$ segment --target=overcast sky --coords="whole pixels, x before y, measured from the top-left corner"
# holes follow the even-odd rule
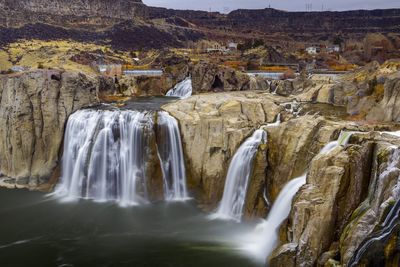
[[[367,9],[400,8],[400,0],[143,0],[144,3],[151,6],[157,6],[178,9],[207,10],[218,11],[226,13],[239,8],[256,9],[269,7],[269,5],[273,8],[287,10],[306,10],[307,3],[312,4],[312,8],[314,11],[329,10],[342,10]]]

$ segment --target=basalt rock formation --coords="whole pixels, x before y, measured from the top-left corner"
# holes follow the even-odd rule
[[[88,42],[111,45],[115,48],[123,49],[161,48],[166,46],[175,47],[180,47],[184,41],[191,40],[195,41],[204,36],[192,28],[181,28],[171,24],[164,25],[146,22],[147,7],[139,0],[131,0],[127,1],[121,0],[111,2],[106,0],[72,1],[61,0],[55,1],[38,0],[20,1],[11,1],[1,0],[0,5],[0,45],[5,45],[16,41],[20,39],[63,40],[71,39],[82,42]]]
[[[201,194],[203,203],[210,207],[214,208],[222,196],[225,179],[230,160],[241,143],[257,128],[265,123],[274,121],[277,114],[284,109],[275,103],[274,99],[270,95],[265,93],[245,92],[232,92],[230,93],[204,94],[192,97],[188,99],[179,101],[179,104],[173,103],[162,107],[179,121],[181,132],[184,152],[186,157],[186,164],[191,185],[201,189]]]
[[[186,41],[196,41],[200,39],[225,40],[227,35],[221,34],[218,29],[228,32],[238,39],[247,39],[243,34],[254,33],[258,35],[271,36],[275,38],[279,35],[282,40],[289,39],[308,42],[311,38],[315,41],[331,39],[340,32],[344,37],[361,39],[368,33],[399,33],[400,17],[400,11],[396,9],[367,11],[329,12],[287,12],[273,9],[253,10],[236,10],[227,15],[214,12],[176,10],[145,6],[141,0],[115,1],[98,0],[82,1],[75,0],[71,1],[61,0],[54,1],[42,0],[14,1],[0,0],[0,46],[23,38],[28,39],[36,38],[44,40],[65,39],[69,38],[80,41],[103,43],[108,40],[107,44],[117,48],[124,49],[179,47]]]
[[[376,132],[372,134],[355,134],[348,146],[337,148],[325,155],[318,156],[312,160],[307,179],[307,184],[300,189],[293,203],[291,213],[286,224],[282,225],[281,246],[275,250],[270,259],[271,266],[334,266],[338,265],[349,266],[363,262],[367,266],[383,266],[386,260],[395,260],[396,248],[386,248],[387,252],[372,250],[366,256],[360,253],[359,262],[354,261],[364,243],[371,239],[371,233],[377,231],[378,225],[384,221],[389,209],[398,198],[396,191],[396,185],[398,181],[398,152],[394,145],[399,146],[399,139],[389,135],[383,136]],[[391,232],[391,238],[396,238],[396,232]],[[378,258],[373,259],[373,253],[377,253]],[[388,245],[383,242],[382,246]]]
[[[246,28],[251,27],[264,32],[283,32],[290,33],[295,35],[299,33],[311,33],[316,36],[330,32],[359,33],[371,31],[388,32],[398,32],[398,27],[400,20],[400,11],[396,9],[365,11],[367,10],[340,12],[288,12],[271,9],[265,9],[263,10],[238,10],[231,12],[228,16],[228,20],[236,22],[236,27],[241,28]]]
[[[298,78],[293,81],[280,81],[276,82],[271,85],[271,90],[276,90],[277,94],[285,96],[292,95],[300,102],[305,102],[322,103],[345,107],[349,115],[354,117],[371,121],[399,122],[400,118],[399,109],[400,101],[398,96],[400,85],[400,62],[397,60],[391,60],[379,65],[376,61],[354,72],[334,78],[316,74],[309,79]]]
[[[58,178],[57,170],[60,154],[60,149],[64,134],[65,124],[70,114],[81,108],[98,102],[97,94],[98,88],[98,80],[82,74],[55,70],[38,70],[25,73],[5,76],[0,76],[0,175],[5,183],[12,187],[17,186],[34,188],[49,181],[54,176]]]
[[[0,25],[5,26],[19,26],[30,23],[56,23],[65,20],[69,21],[76,20],[84,22],[88,24],[92,22],[101,24],[108,21],[113,20],[117,21],[132,20],[136,18],[143,17],[144,13],[145,7],[141,0],[119,0],[115,1],[97,0],[83,1],[73,0],[71,1],[61,0],[52,1],[42,0],[14,1],[0,0],[0,10],[3,14]]]
[[[192,67],[191,73],[193,86],[193,92],[198,93],[213,91],[217,92],[224,91],[239,91],[250,90],[250,77],[246,74],[227,67],[221,67],[212,63],[200,62]]]

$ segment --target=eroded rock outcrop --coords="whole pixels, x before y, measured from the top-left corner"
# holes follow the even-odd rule
[[[324,145],[333,140],[339,135],[341,129],[345,127],[345,123],[337,123],[318,116],[304,116],[299,118],[290,120],[277,127],[266,128],[269,137],[268,144],[268,158],[269,166],[267,174],[268,188],[269,196],[273,201],[286,183],[293,178],[300,176],[307,170],[309,163],[312,159],[320,150]]]
[[[387,165],[393,166],[385,155],[387,151],[393,150],[393,144],[399,145],[399,141],[393,137],[383,139],[379,133],[372,134],[356,134],[352,139],[348,147],[338,147],[329,153],[317,156],[312,161],[307,178],[307,184],[302,187],[293,201],[292,209],[287,222],[281,229],[285,229],[281,237],[282,245],[272,254],[270,260],[271,266],[333,266],[341,264],[347,266],[362,241],[365,241],[376,226],[381,221],[390,202],[397,199],[397,194],[393,195],[398,181],[398,169],[392,168],[392,174],[388,174]],[[370,259],[363,263],[372,263]],[[385,179],[379,179],[383,174]]]
[[[98,80],[79,73],[66,72],[55,70],[38,70],[25,73],[0,77],[0,172],[3,177],[7,177],[6,184],[28,187],[33,188],[49,181],[52,176],[59,161],[61,144],[63,139],[65,124],[69,115],[79,109],[97,102]]]
[[[394,222],[393,228],[388,231],[377,235],[376,234],[390,223],[385,221],[391,216],[391,212],[395,216],[399,212],[397,204],[400,198],[398,190],[400,181],[400,152],[398,147],[400,140],[392,140],[397,144],[394,146],[382,143],[377,146],[375,153],[373,170],[374,170],[365,199],[352,214],[350,223],[345,228],[340,238],[340,247],[341,262],[347,266],[354,264],[372,264],[376,266],[391,262],[395,265],[396,253],[399,253],[398,248],[389,244],[391,239],[398,239],[398,233],[394,228],[400,224],[398,217]],[[366,244],[369,241],[374,238],[376,243]],[[365,251],[361,251],[364,245]],[[375,246],[377,243],[379,248]]]
[[[352,73],[347,74],[341,77],[339,76],[334,79],[328,76],[324,79],[320,79],[321,75],[316,75],[309,80],[309,83],[305,84],[301,90],[294,91],[297,100],[331,104],[337,106],[343,106],[347,108],[347,112],[350,116],[371,121],[398,122],[400,121],[399,109],[400,105],[399,91],[400,85],[400,64],[398,60],[390,60],[381,65],[376,62],[370,64],[363,68],[359,69]]]
[[[250,89],[250,77],[246,74],[227,67],[219,66],[215,64],[205,62],[201,62],[194,65],[191,71],[193,84],[193,91],[197,93],[207,92],[214,91],[218,92],[223,91],[242,91]]]
[[[214,207],[221,198],[223,191],[226,173],[229,165],[230,160],[240,145],[255,129],[268,122],[274,121],[277,114],[282,111],[282,108],[274,102],[280,98],[274,98],[270,95],[265,93],[247,92],[233,92],[231,93],[205,94],[192,97],[163,107],[167,111],[179,120],[186,161],[186,165],[189,172],[189,178],[192,186],[197,186],[203,190],[202,194],[204,203]]]

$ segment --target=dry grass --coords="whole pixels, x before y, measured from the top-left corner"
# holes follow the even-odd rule
[[[95,73],[95,70],[90,66],[78,63],[71,60],[71,57],[82,52],[87,52],[100,51],[105,54],[108,59],[112,60],[125,61],[129,62],[130,58],[128,53],[116,52],[106,46],[70,41],[54,41],[24,40],[9,45],[2,51],[0,51],[0,69],[8,69],[13,65],[22,66],[32,68],[38,68],[39,64],[46,68],[61,68],[74,71],[81,71],[87,73]]]
[[[9,56],[7,52],[3,50],[0,50],[0,71],[5,71],[11,68],[12,67],[12,63],[9,60]]]

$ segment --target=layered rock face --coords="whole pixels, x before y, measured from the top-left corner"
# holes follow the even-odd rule
[[[218,65],[202,62],[193,66],[191,71],[193,86],[193,91],[197,93],[213,91],[219,92],[222,91],[242,91],[250,89],[250,78],[247,74],[233,70],[233,69],[222,67],[216,66]]]
[[[34,188],[41,184],[48,182],[59,162],[60,149],[64,134],[64,129],[68,116],[74,111],[97,102],[97,96],[98,84],[97,80],[78,73],[65,72],[54,70],[39,70],[22,74],[0,77],[0,174],[11,179],[6,179],[7,184]]]
[[[163,18],[177,16],[181,17],[195,24],[211,28],[220,27],[224,27],[228,29],[241,30],[255,29],[268,34],[273,33],[289,34],[298,37],[302,34],[311,34],[314,36],[326,35],[339,32],[346,33],[357,34],[369,32],[399,32],[397,27],[400,23],[400,13],[398,9],[380,10],[376,10],[370,11],[366,10],[341,12],[288,12],[269,8],[256,10],[237,10],[233,11],[227,15],[216,13],[209,13],[201,11],[196,12],[194,11],[188,12],[176,10],[157,8],[150,8],[148,12],[150,18]]]
[[[275,199],[285,184],[293,178],[298,177],[305,173],[308,168],[309,163],[312,159],[321,149],[324,145],[337,138],[341,129],[345,128],[345,123],[337,123],[318,116],[305,116],[299,118],[290,120],[277,127],[266,128],[269,137],[268,144],[268,157],[269,167],[267,172],[268,190],[271,200]],[[296,133],[302,133],[298,136]]]
[[[400,116],[399,110],[400,104],[400,98],[398,97],[400,85],[400,62],[397,60],[392,60],[380,65],[376,62],[347,75],[335,79],[318,75],[306,81],[296,80],[291,83],[287,90],[278,90],[277,93],[281,95],[295,95],[296,100],[304,102],[324,103],[333,105],[346,107],[347,111],[349,115],[359,119],[365,119],[369,121],[400,122]]]
[[[282,107],[275,103],[278,99],[271,97],[269,94],[252,92],[234,93],[226,94],[221,93],[213,94],[205,94],[192,97],[186,100],[164,106],[163,108],[176,118],[180,124],[183,146],[186,159],[186,164],[192,186],[198,187],[202,189],[203,202],[211,207],[215,207],[217,202],[221,199],[224,186],[226,173],[231,159],[239,146],[255,129],[268,122],[272,122],[278,113],[282,111]]]
[[[71,1],[63,0],[52,1],[42,0],[14,1],[0,0],[0,47],[22,39],[57,40],[72,40],[91,43],[108,44],[119,50],[132,49],[176,47],[181,47],[185,41],[196,41],[205,36],[196,29],[179,27],[172,24],[156,23],[146,21],[147,7],[139,0],[119,0],[115,1],[99,0],[80,1],[76,0]]]
[[[398,157],[394,160],[389,158],[396,150],[393,145],[399,146],[399,139],[388,136],[383,137],[378,133],[371,134],[357,134],[350,140],[350,145],[344,148],[338,147],[329,153],[315,157],[312,161],[307,178],[307,184],[300,189],[293,203],[291,213],[286,224],[282,225],[281,246],[271,255],[270,262],[271,266],[335,266],[341,264],[346,267],[355,262],[353,258],[357,254],[361,244],[367,241],[377,225],[384,221],[389,205],[398,199],[396,188],[399,179],[398,170]],[[393,259],[396,249],[387,247],[387,253],[380,251],[376,252],[381,261],[366,257],[364,263],[368,266],[374,262],[381,262],[377,266],[382,266],[386,259]],[[395,238],[397,232],[393,232],[387,236]],[[386,239],[380,245],[385,246]],[[362,260],[364,255],[360,252]],[[370,253],[374,253],[373,249]]]
[[[238,28],[252,27],[265,32],[274,32],[291,33],[310,32],[315,36],[318,34],[325,34],[329,32],[357,33],[375,31],[377,27],[380,28],[380,32],[398,31],[395,25],[399,25],[400,21],[400,11],[396,9],[367,11],[328,12],[288,12],[272,9],[265,9],[263,10],[238,10],[231,12],[228,16],[228,21],[235,21]]]
[[[51,16],[82,17],[100,17],[118,19],[129,20],[144,15],[144,6],[141,0],[119,0],[115,1],[97,0],[91,0],[85,1],[73,0],[69,1],[65,0],[58,0],[54,1],[42,0],[14,1],[0,0],[0,8],[7,12],[15,12],[21,14],[29,14],[33,13]],[[37,18],[37,22],[40,22],[40,18]]]

